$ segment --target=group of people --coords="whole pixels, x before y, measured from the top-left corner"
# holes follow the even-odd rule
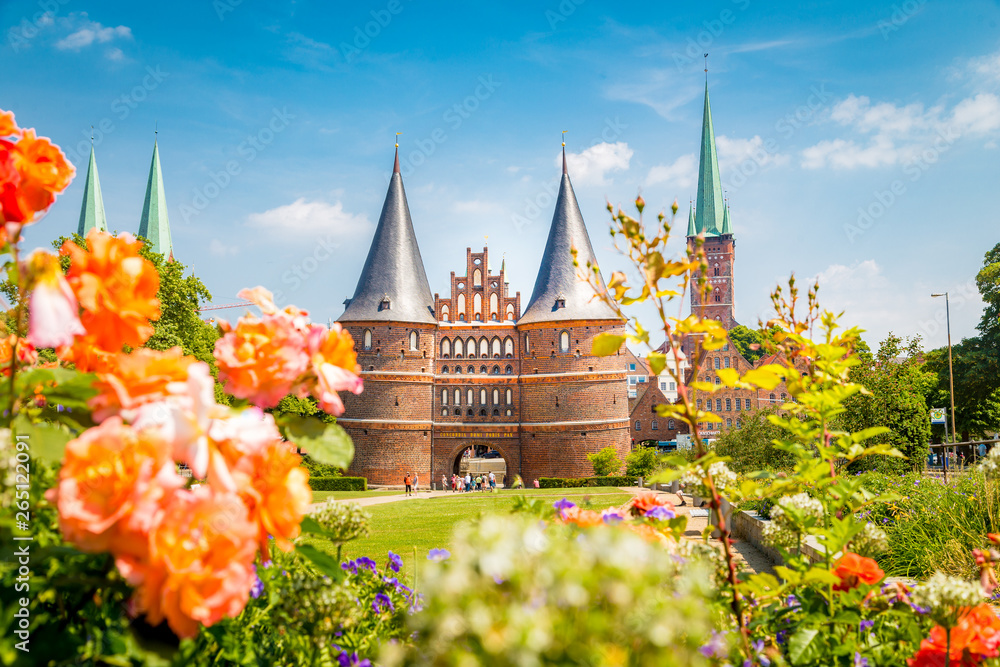
[[[417,491],[418,483],[418,474],[406,474],[404,477],[405,494],[408,496],[414,495]]]
[[[496,475],[492,471],[487,474],[478,474],[474,478],[469,472],[463,477],[459,475],[452,474],[450,481],[446,475],[442,475],[442,488],[446,490],[449,488],[454,492],[461,492],[480,491],[485,492],[488,488],[491,492],[495,492],[497,488]]]

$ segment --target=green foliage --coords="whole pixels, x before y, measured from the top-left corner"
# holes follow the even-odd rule
[[[310,478],[325,477],[338,477],[342,476],[342,469],[337,467],[318,462],[313,459],[307,454],[301,454],[302,460],[301,465],[309,470]]]
[[[776,447],[774,443],[781,438],[784,430],[770,419],[778,413],[774,407],[752,413],[744,417],[741,429],[730,429],[723,433],[714,444],[715,451],[718,456],[730,458],[729,464],[732,470],[738,473],[746,473],[762,470],[777,471],[782,470],[790,470],[794,467],[795,459],[792,454]]]
[[[309,482],[310,488],[317,491],[363,491],[367,490],[367,480],[363,477],[354,477],[339,476],[335,477],[310,477]]]
[[[595,453],[587,454],[587,458],[592,464],[595,476],[609,476],[620,472],[622,464],[614,447],[608,446]]]
[[[765,354],[762,345],[764,341],[764,337],[759,330],[751,329],[743,325],[739,325],[729,330],[729,338],[743,357],[749,362],[753,364]],[[757,346],[755,350],[752,346]]]
[[[659,466],[659,462],[655,448],[651,447],[639,447],[628,454],[625,459],[626,470],[624,475],[629,478],[640,478],[647,479]]]
[[[836,418],[838,425],[846,431],[860,431],[875,427],[887,427],[887,432],[872,439],[872,443],[886,444],[903,453],[909,460],[887,457],[870,457],[857,463],[852,469],[879,469],[898,472],[908,469],[922,470],[925,464],[930,436],[930,420],[926,397],[931,391],[937,379],[923,367],[919,337],[905,341],[892,334],[879,344],[876,354],[859,354],[859,362],[849,370],[849,380],[866,388],[866,393],[857,393],[844,400],[844,412]]]
[[[324,422],[311,417],[301,417],[290,414],[283,414],[276,417],[275,421],[283,436],[309,455],[314,461],[345,470],[351,463],[354,453],[353,443],[345,430],[335,423]]]
[[[983,337],[971,337],[963,340],[952,348],[952,361],[954,376],[956,426],[961,440],[966,441],[972,438],[980,438],[1000,429],[1000,390],[997,385],[1000,374],[1000,356]],[[928,352],[926,356],[926,369],[936,376],[936,386],[927,396],[928,407],[950,407],[948,349],[943,347]],[[936,436],[939,441],[944,442],[944,427],[935,425]],[[949,415],[949,433],[951,428]]]
[[[631,486],[635,481],[632,477],[616,476],[595,476],[584,478],[539,478],[539,488],[545,489],[566,488],[603,487],[612,487]]]

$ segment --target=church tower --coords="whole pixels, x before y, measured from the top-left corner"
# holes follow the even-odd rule
[[[712,289],[703,304],[700,292],[691,290],[691,312],[722,322],[727,330],[737,326],[735,318],[735,295],[734,282],[735,240],[732,230],[728,207],[723,197],[708,90],[706,80],[697,198],[695,208],[690,211],[687,238],[689,247],[693,247],[697,236],[704,235],[704,248],[708,261],[708,281]]]
[[[172,241],[157,143],[154,139],[154,147],[144,203],[137,235],[148,240],[153,251],[173,260]]]
[[[92,144],[83,199],[77,233],[85,237],[91,229],[96,228],[100,231],[108,231],[103,199],[96,162],[94,148]]]
[[[338,320],[354,339],[365,390],[360,396],[344,393],[345,413],[337,420],[351,435],[355,445],[355,456],[350,471],[376,484],[400,484],[406,474],[417,474],[424,485],[430,481],[432,413],[436,319],[433,308],[434,304],[412,223],[400,171],[397,153],[387,193],[372,243],[353,297],[345,301],[346,310]]]

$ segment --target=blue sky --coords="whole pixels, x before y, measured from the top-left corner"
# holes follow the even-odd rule
[[[450,271],[462,268],[466,247],[480,248],[488,234],[492,258],[506,253],[510,288],[529,298],[550,222],[561,131],[565,129],[571,176],[605,274],[622,265],[607,234],[606,199],[627,204],[640,189],[653,211],[680,201],[680,235],[693,192],[702,113],[702,52],[709,52],[713,117],[737,241],[737,318],[748,325],[769,314],[769,290],[793,270],[800,279],[819,277],[822,302],[879,339],[887,332],[922,335],[931,347],[944,344],[943,303],[928,296],[933,291],[951,291],[953,336],[971,336],[982,309],[972,281],[986,251],[1000,240],[995,191],[1000,171],[1000,5],[996,2],[760,2],[756,0],[645,4],[571,0],[531,3],[424,3],[408,0],[343,3],[236,0],[160,3],[8,0],[0,8],[0,107],[15,110],[19,123],[54,138],[85,171],[91,124],[97,126],[97,158],[110,227],[135,233],[138,226],[156,124],[176,256],[194,269],[220,303],[233,302],[240,287],[263,284],[322,321],[337,317],[356,285],[391,172],[394,133],[399,132],[405,185],[432,291],[444,291]],[[31,246],[76,229],[84,181],[82,172],[44,221],[30,229]]]

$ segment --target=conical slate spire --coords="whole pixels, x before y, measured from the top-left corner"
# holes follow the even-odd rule
[[[706,81],[703,118],[703,124],[696,209],[696,218],[697,232],[711,236],[719,234],[723,225],[724,207],[714,132],[709,99],[708,86]]]
[[[593,288],[579,277],[571,251],[575,246],[580,269],[585,272],[588,261],[596,265],[596,259],[582,215],[566,169],[564,160],[564,170],[547,241],[531,298],[518,323],[527,323],[572,320],[615,320],[620,319],[612,308],[596,297]],[[599,277],[600,289],[605,290],[603,279]]]
[[[82,236],[86,236],[91,229],[96,228],[101,231],[107,231],[106,216],[93,145],[92,144],[87,174],[77,233]]]
[[[154,140],[154,148],[138,235],[149,240],[152,250],[173,259],[171,235],[157,143]]]
[[[347,303],[346,310],[337,321],[343,322],[376,321],[435,323],[433,300],[413,227],[399,170],[397,149],[397,157],[376,231],[354,295]]]

